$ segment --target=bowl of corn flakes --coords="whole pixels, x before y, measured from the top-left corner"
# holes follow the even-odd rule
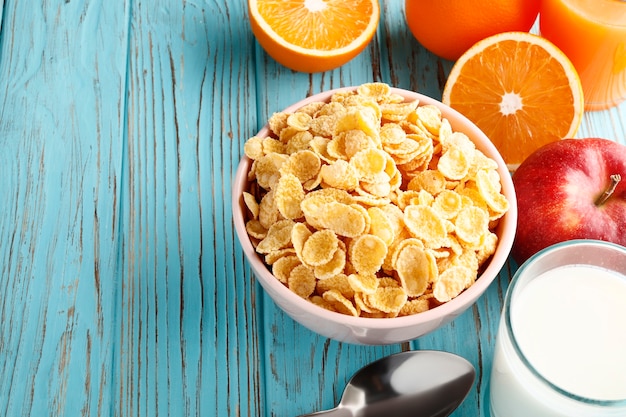
[[[381,345],[411,341],[444,325],[468,309],[487,289],[507,260],[515,235],[517,216],[515,192],[506,164],[486,135],[464,116],[430,97],[380,83],[369,83],[318,93],[273,114],[257,134],[247,139],[233,185],[233,216],[236,232],[246,257],[258,281],[273,301],[295,321],[326,337],[348,343]]]

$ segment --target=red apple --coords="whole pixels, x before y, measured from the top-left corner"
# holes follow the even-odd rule
[[[517,196],[518,210],[518,229],[512,252],[514,259],[520,264],[538,251],[555,243],[573,239],[598,239],[626,246],[626,146],[607,139],[588,138],[584,139],[566,139],[548,144],[531,154],[519,167],[513,175],[513,181]]]

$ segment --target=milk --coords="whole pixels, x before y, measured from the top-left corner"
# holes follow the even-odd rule
[[[573,417],[626,416],[626,276],[598,267],[587,265],[566,265],[543,272],[512,295],[510,310],[503,315],[497,339],[491,382],[491,408],[493,417]],[[507,331],[512,329],[519,348],[527,360],[526,364],[519,356]]]

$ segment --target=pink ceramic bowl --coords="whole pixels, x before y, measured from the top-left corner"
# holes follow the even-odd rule
[[[481,130],[461,114],[438,101],[431,98],[411,91],[393,88],[392,91],[405,97],[407,101],[419,99],[420,105],[434,105],[441,109],[443,116],[449,120],[454,131],[463,132],[473,141],[478,149],[498,163],[503,193],[509,201],[510,209],[501,219],[495,232],[500,237],[496,251],[475,283],[455,298],[448,302],[423,313],[393,318],[369,318],[348,316],[321,308],[295,294],[275,278],[256,252],[247,234],[245,227],[246,206],[243,201],[242,192],[248,188],[247,176],[252,161],[244,155],[239,165],[234,180],[232,197],[234,226],[245,255],[261,285],[277,305],[293,319],[309,329],[323,336],[347,343],[377,345],[400,343],[418,338],[450,322],[475,303],[497,276],[506,261],[512,247],[516,229],[517,217],[516,196],[510,174],[505,163],[495,147]],[[292,112],[309,103],[317,101],[328,101],[333,94],[343,89],[335,89],[311,96],[286,108],[284,112]],[[267,124],[256,134],[261,137],[268,136],[269,130]],[[345,89],[354,89],[357,87],[346,87]]]

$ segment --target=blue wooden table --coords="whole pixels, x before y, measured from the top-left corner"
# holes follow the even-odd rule
[[[406,349],[436,349],[457,353],[473,362],[479,375],[467,399],[453,416],[488,416],[487,395],[495,334],[504,292],[516,267],[511,261],[476,305],[450,324],[410,344],[379,347],[343,344],[321,337],[298,325],[279,310],[256,283],[234,234],[231,217],[231,182],[246,139],[257,132],[271,114],[308,95],[332,88],[377,80],[439,98],[452,64],[425,51],[409,34],[403,16],[403,1],[383,1],[380,27],[371,45],[353,61],[334,71],[312,75],[292,72],[277,64],[262,51],[251,34],[245,2],[200,0],[50,0],[46,1],[0,0],[0,416],[291,416],[335,406],[349,377],[360,367],[380,357]],[[601,136],[626,142],[626,106],[586,114],[578,136]]]

